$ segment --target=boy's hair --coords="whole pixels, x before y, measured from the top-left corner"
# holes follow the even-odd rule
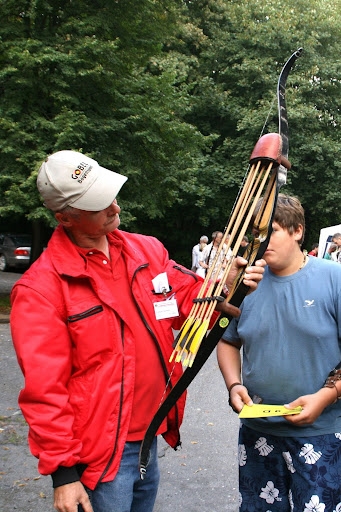
[[[286,229],[292,235],[299,227],[301,224],[303,228],[302,236],[300,240],[298,241],[299,245],[302,245],[304,239],[305,229],[305,219],[304,210],[298,198],[293,196],[289,196],[284,194],[279,194],[278,196],[276,208],[274,216],[273,221],[280,225],[284,229]],[[255,211],[254,215],[255,217],[260,208],[262,203],[262,197],[258,202]]]
[[[298,241],[299,245],[302,245],[304,239],[305,231],[305,217],[304,210],[298,198],[293,196],[289,196],[284,194],[279,194],[276,207],[274,218],[273,220],[283,228],[287,230],[291,235],[298,229],[301,224],[303,228],[302,236],[300,240]]]

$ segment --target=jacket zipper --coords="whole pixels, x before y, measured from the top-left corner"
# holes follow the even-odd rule
[[[133,292],[133,285],[138,271],[149,266],[149,263],[142,265],[135,270],[132,280],[131,285],[131,290],[133,299],[138,311],[141,318],[146,328],[150,334],[153,340],[158,351],[161,363],[165,376],[166,384],[172,389],[173,385],[172,385],[165,361],[160,347],[159,343],[155,334],[151,328],[143,314],[141,309],[137,301]],[[177,404],[175,404],[176,422],[179,430],[179,426],[178,409]],[[173,267],[176,268],[178,267]]]
[[[180,271],[185,274],[187,274],[191,276],[196,280],[194,281],[198,281],[197,275],[191,271],[185,269],[177,265],[173,265],[173,268]]]
[[[95,314],[99,313],[103,311],[103,307],[100,305],[98,305],[93,307],[88,310],[78,314],[72,315],[68,317],[68,322],[74,322],[91,316]]]
[[[115,456],[118,442],[122,412],[123,401],[124,391],[124,323],[121,318],[121,336],[123,351],[123,362],[122,367],[121,384],[120,407],[119,412],[117,429],[114,447],[114,449],[109,461],[101,476],[96,485],[95,488],[101,483],[112,463]]]
[[[169,375],[163,356],[161,349],[156,336],[155,334],[149,325],[143,314],[141,309],[136,299],[135,298],[133,291],[133,284],[135,280],[136,275],[138,271],[150,265],[148,263],[138,267],[134,273],[133,278],[131,284],[131,290],[134,302],[138,310],[140,316],[145,326],[152,337],[157,348],[161,361],[166,380],[166,384],[169,380]],[[170,385],[171,387],[171,382]]]
[[[133,299],[142,320],[146,328],[152,337],[154,341],[159,354],[160,359],[163,369],[165,375],[166,383],[172,389],[172,384],[170,378],[163,356],[161,349],[156,336],[145,318],[133,292],[133,285],[138,271],[149,266],[149,262],[137,268],[134,273],[131,284],[131,290]],[[108,471],[116,453],[117,445],[119,436],[120,424],[122,412],[124,384],[124,362],[123,360],[121,380],[122,379],[121,387],[120,408],[115,443],[112,455],[108,463],[96,485],[95,488],[100,484]],[[123,356],[124,354],[124,323],[121,318],[121,335],[123,350]],[[183,270],[181,267],[174,265],[174,268],[190,275],[197,281],[196,275],[191,272]],[[175,404],[176,422],[179,430],[179,421],[177,404]]]

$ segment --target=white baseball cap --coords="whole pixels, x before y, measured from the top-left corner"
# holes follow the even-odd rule
[[[44,200],[45,206],[53,211],[58,211],[68,206],[89,211],[99,211],[104,209],[111,205],[121,188],[128,178],[102,167],[96,161],[81,153],[69,150],[55,152],[44,161],[39,170],[37,180],[37,186],[40,193]]]

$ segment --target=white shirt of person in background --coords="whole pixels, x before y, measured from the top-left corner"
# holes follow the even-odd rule
[[[212,266],[214,260],[218,249],[220,245],[223,236],[223,232],[214,232],[212,235],[212,242],[205,247],[200,256],[199,260],[199,264],[205,271]],[[224,244],[223,249],[220,254],[216,263],[213,271],[211,277],[212,280],[219,280],[222,276],[225,268],[228,261],[232,255],[232,251],[233,250],[229,249],[226,255],[226,244]],[[218,269],[222,263],[221,269],[217,276]]]
[[[193,272],[197,273],[198,269],[202,267],[199,266],[199,259],[200,255],[203,250],[207,245],[208,241],[208,237],[206,235],[202,235],[200,239],[198,244],[195,245],[192,250],[192,264],[191,268],[192,272]]]

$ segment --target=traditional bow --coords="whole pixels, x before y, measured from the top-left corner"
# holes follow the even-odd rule
[[[187,367],[179,380],[159,407],[147,430],[141,445],[140,456],[140,475],[143,480],[147,468],[151,444],[161,423],[192,381],[211,354],[225,330],[231,318],[228,314],[220,314],[208,335],[206,335],[213,312],[218,302],[224,300],[224,287],[232,265],[237,255],[241,241],[253,219],[252,231],[255,235],[244,256],[250,265],[263,256],[270,239],[276,203],[280,187],[286,183],[286,173],[290,166],[288,159],[288,125],[285,98],[285,88],[288,75],[294,63],[302,52],[301,48],[291,55],[280,73],[277,90],[278,101],[279,133],[269,133],[259,139],[251,155],[249,170],[238,196],[215,257],[189,315],[181,329],[174,343],[174,350],[171,358]],[[243,283],[245,268],[241,268],[228,295],[226,301],[238,308],[249,290]],[[264,190],[264,196],[260,207],[256,212],[256,207]],[[227,258],[232,250],[232,255]]]

